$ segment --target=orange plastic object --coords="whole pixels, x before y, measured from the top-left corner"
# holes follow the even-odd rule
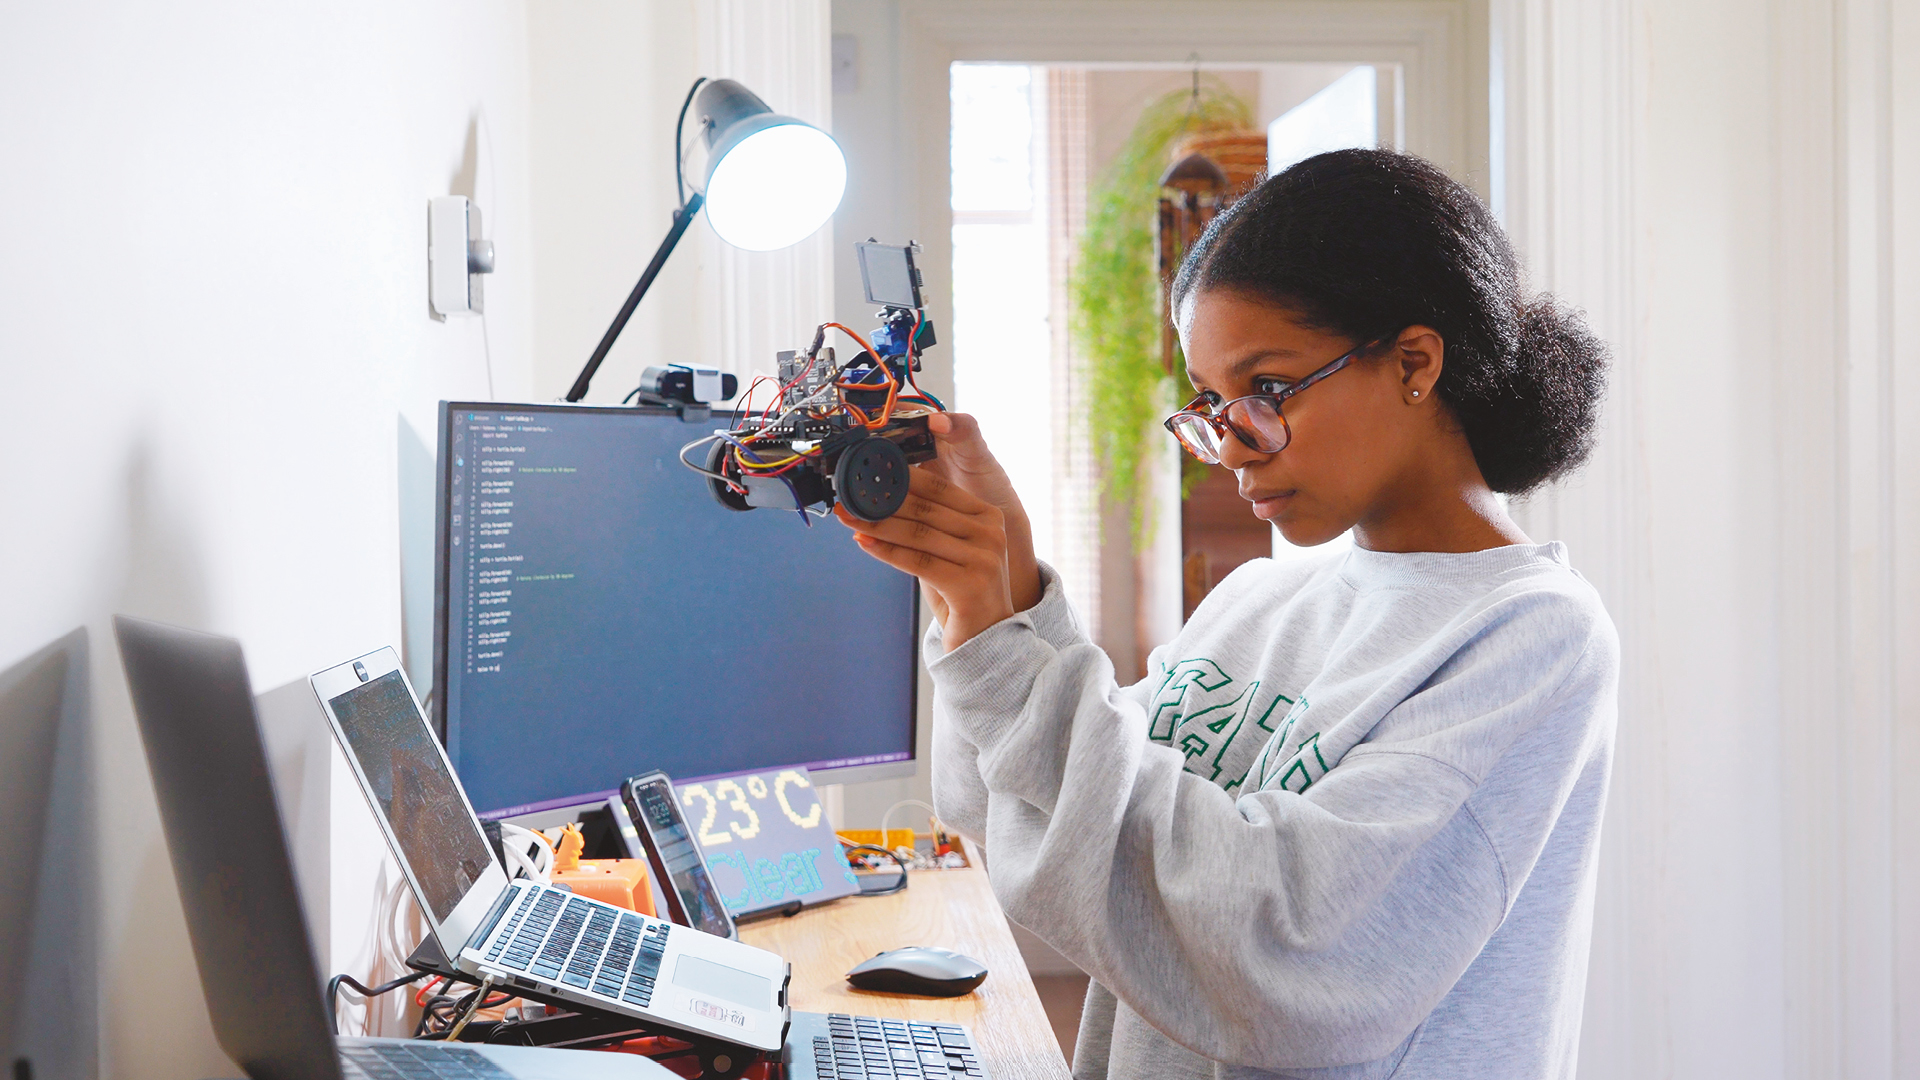
[[[656,916],[645,860],[620,859],[602,860],[578,860],[574,869],[564,871],[556,869],[552,876],[553,884],[566,884],[579,895],[608,903],[650,916]]]

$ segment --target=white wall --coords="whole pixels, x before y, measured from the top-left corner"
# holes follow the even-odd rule
[[[1906,1078],[1920,1072],[1920,779],[1920,544],[1920,440],[1911,421],[1920,363],[1914,272],[1920,267],[1920,82],[1909,59],[1920,49],[1920,7],[1911,0],[1803,0],[1758,7],[1731,0],[1520,0],[1495,6],[1505,210],[1537,281],[1585,307],[1617,348],[1615,386],[1596,460],[1583,476],[1525,508],[1529,531],[1565,539],[1620,625],[1624,655],[1619,753],[1604,842],[1581,1076]]]
[[[525,28],[517,2],[149,4],[121,2],[5,5],[0,19],[0,381],[8,416],[0,431],[5,522],[0,541],[0,666],[82,625],[93,634],[93,745],[99,812],[101,1065],[105,1075],[190,1078],[234,1073],[212,1041],[107,616],[130,612],[233,634],[245,643],[256,687],[265,689],[401,636],[397,460],[403,421],[430,439],[437,398],[488,395],[488,343],[494,391],[508,397],[532,392]],[[452,191],[476,196],[498,249],[499,272],[487,283],[488,322],[432,319],[426,305],[425,200]]]
[[[695,0],[658,0],[639,4],[617,0],[535,0],[527,5],[531,124],[532,236],[542,271],[537,278],[532,397],[537,401],[563,398],[666,233],[676,204],[672,152],[676,112],[698,71]],[[636,385],[642,367],[712,360],[694,314],[702,267],[710,261],[716,241],[701,215],[670,258],[595,378],[588,401],[615,402]]]
[[[211,1038],[106,617],[124,611],[233,634],[245,643],[258,691],[382,644],[404,645],[417,678],[431,649],[431,458],[436,402],[444,398],[553,399],[563,394],[668,225],[673,115],[696,71],[741,77],[784,110],[826,123],[825,5],[769,0],[657,0],[647,3],[485,3],[186,4],[164,9],[110,2],[0,9],[0,222],[0,384],[13,411],[0,442],[10,460],[0,554],[15,571],[0,579],[0,668],[81,625],[93,632],[95,780],[107,829],[99,848],[103,1069],[107,1075],[196,1076],[229,1071]],[[595,384],[595,401],[623,394],[645,363],[724,359],[723,330],[743,322],[724,288],[765,267],[721,265],[702,222],[671,261]],[[337,857],[312,896],[322,967],[368,976],[379,944],[374,909],[393,874],[339,768],[309,794],[332,823],[311,836]],[[447,192],[475,197],[499,256],[483,320],[434,318],[426,302],[425,200]],[[825,307],[832,266],[817,240],[812,287],[787,290],[785,311]],[[790,53],[797,35],[818,48]]]
[[[826,0],[534,0],[528,6],[531,79],[533,226],[540,264],[536,301],[535,397],[544,400],[563,397],[662,240],[676,204],[672,150],[676,115],[695,76],[738,79],[778,111],[830,129],[831,105],[827,68],[828,24]],[[817,323],[832,317],[833,231],[827,227],[790,249],[747,253],[720,244],[702,214],[694,220],[596,377],[587,401],[615,402],[635,386],[642,367],[701,362],[739,373],[774,372],[777,350],[804,347]],[[686,133],[690,190],[704,185],[705,153],[691,115]]]

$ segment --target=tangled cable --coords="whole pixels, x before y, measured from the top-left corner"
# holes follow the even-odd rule
[[[838,322],[821,323],[798,371],[783,383],[765,374],[756,378],[743,396],[731,430],[715,432],[687,443],[679,452],[681,464],[743,496],[748,490],[740,479],[688,459],[690,452],[724,442],[728,462],[740,477],[780,479],[794,497],[795,508],[810,525],[810,516],[826,516],[830,510],[809,511],[787,475],[836,449],[835,437],[771,448],[772,432],[794,429],[801,422],[844,415],[863,432],[879,431],[891,423],[901,403],[914,403],[936,411],[945,411],[944,402],[919,388],[911,370],[914,345],[925,322],[924,312],[917,312],[899,359],[902,375],[896,376],[888,361],[858,331]],[[862,350],[822,381],[819,388],[789,405],[788,396],[812,374],[830,328],[849,336]],[[847,398],[847,392],[885,392],[885,399],[877,412],[863,408]],[[758,410],[752,404],[756,393],[765,382],[776,386],[772,401]],[[847,374],[863,357],[872,359],[872,366],[849,379]]]

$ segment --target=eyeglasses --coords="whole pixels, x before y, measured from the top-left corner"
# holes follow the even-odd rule
[[[1383,336],[1369,340],[1308,375],[1273,393],[1247,395],[1227,402],[1215,408],[1207,405],[1204,392],[1165,420],[1165,426],[1191,455],[1208,464],[1221,464],[1220,451],[1229,432],[1249,449],[1265,455],[1282,451],[1290,442],[1291,432],[1283,411],[1284,401],[1351,364],[1353,360],[1387,338]]]

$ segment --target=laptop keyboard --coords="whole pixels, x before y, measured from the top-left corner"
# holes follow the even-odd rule
[[[482,1080],[512,1080],[512,1075],[483,1054],[473,1049],[432,1042],[386,1043],[339,1048],[344,1076],[349,1080]]]
[[[645,1008],[649,1006],[672,924],[649,919],[556,890],[530,887],[523,892],[505,926],[486,953],[486,959],[510,970],[522,971],[550,983],[560,983]]]
[[[964,1080],[985,1077],[965,1028],[956,1025],[838,1014],[827,1014],[828,1034],[813,1036],[811,1050],[812,1076],[824,1080],[908,1080]],[[793,1068],[790,1074],[796,1080],[806,1077],[807,1047],[793,1046]]]

